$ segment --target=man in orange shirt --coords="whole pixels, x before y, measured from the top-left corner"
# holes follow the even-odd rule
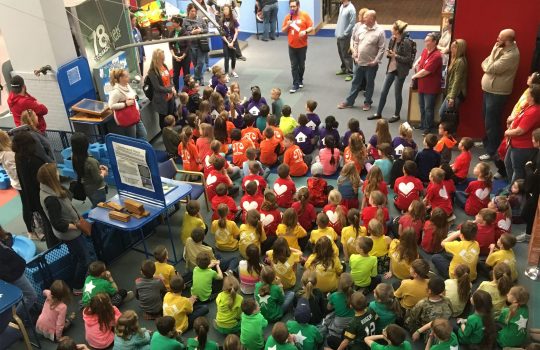
[[[283,163],[288,165],[290,169],[289,176],[303,176],[307,173],[308,169],[308,165],[305,163],[311,163],[311,156],[307,155],[304,155],[302,151],[299,146],[295,144],[295,139],[293,134],[287,134],[284,139],[285,151],[284,156]]]
[[[274,136],[274,131],[270,128],[266,128],[264,132],[266,139],[261,142],[260,147],[260,162],[264,165],[269,166],[273,166],[277,163],[278,159],[278,155],[282,153],[282,147],[280,142]]]
[[[293,85],[289,93],[295,93],[298,89],[303,87],[303,80],[308,41],[307,36],[313,29],[313,22],[309,15],[306,12],[300,11],[300,0],[289,0],[290,12],[284,19],[282,27],[282,32],[288,33],[289,54],[293,79]]]

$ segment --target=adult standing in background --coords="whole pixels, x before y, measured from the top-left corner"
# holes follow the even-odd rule
[[[17,127],[21,125],[21,115],[25,110],[32,109],[37,116],[37,129],[44,134],[46,130],[46,123],[44,117],[48,112],[48,110],[46,106],[38,102],[36,98],[28,94],[24,80],[21,76],[17,75],[12,78],[10,85],[11,85],[11,90],[7,102],[14,119],[15,124]]]
[[[257,0],[257,5],[258,9],[262,10],[263,14],[263,34],[262,41],[275,40],[277,26],[278,4],[278,0]]]
[[[293,85],[289,92],[294,94],[299,88],[303,88],[303,81],[308,42],[308,35],[313,29],[313,22],[309,15],[305,12],[300,10],[300,0],[289,0],[290,13],[284,19],[282,27],[282,31],[288,34],[289,55],[293,80]]]
[[[364,23],[351,39],[352,43],[352,56],[355,62],[354,69],[354,74],[350,91],[346,100],[338,105],[340,109],[352,107],[359,92],[362,81],[366,81],[365,99],[362,109],[367,112],[371,109],[375,77],[380,63],[384,54],[385,42],[385,38],[384,29],[377,24],[376,19],[376,12],[372,10],[368,10],[364,16]],[[369,116],[367,120],[376,119]]]
[[[203,69],[208,53],[207,48],[201,46],[201,40],[194,40],[189,42],[191,53],[191,57],[194,67],[194,78],[201,86],[204,85],[203,76]],[[187,18],[184,19],[183,24],[186,34],[193,35],[203,34],[208,32],[207,22],[197,16],[197,9],[193,3],[189,3],[187,7]]]
[[[168,67],[164,63],[165,58],[164,51],[160,49],[156,49],[153,53],[152,58],[148,72],[148,74],[152,83],[153,93],[152,104],[153,102],[154,109],[159,115],[159,124],[162,130],[165,126],[164,120],[167,115],[174,114],[174,97],[176,94],[176,90],[173,85],[171,79]]]
[[[452,34],[453,18],[445,18],[444,21],[443,27],[439,41],[437,47],[441,52],[443,56],[443,65],[447,66],[450,52],[450,47],[452,40]]]
[[[486,153],[478,157],[483,161],[487,161],[492,159],[496,156],[496,152],[501,140],[501,116],[508,97],[512,91],[514,79],[519,65],[520,53],[515,41],[515,31],[511,29],[504,29],[499,34],[490,55],[482,62],[481,66],[484,72],[481,83],[483,94],[483,113],[485,124],[486,135],[483,141]]]
[[[438,35],[432,32],[427,35],[424,41],[425,47],[420,57],[416,62],[415,67],[416,72],[411,79],[418,81],[418,95],[421,118],[421,124],[419,129],[423,130],[425,135],[434,130],[434,113],[436,100],[438,95],[441,91],[442,67],[442,57],[441,52],[437,49]]]
[[[108,106],[114,112],[122,110],[130,106],[135,105],[138,111],[138,106],[136,100],[137,96],[136,93],[129,84],[129,71],[122,69],[113,69],[110,74],[110,82],[112,89],[109,94]],[[129,126],[122,126],[118,125],[115,113],[115,118],[117,133],[130,137],[135,138],[136,134],[137,123]],[[156,93],[155,92],[154,97],[155,99]]]
[[[137,22],[136,17],[134,14],[130,14],[131,24],[132,28],[132,32],[133,38],[135,43],[139,43],[142,42],[142,36],[139,29],[137,27]],[[144,74],[144,63],[146,59],[145,50],[144,51],[144,46],[139,46],[137,47],[138,59],[139,71],[141,75],[141,78]]]
[[[525,219],[526,223],[526,232],[516,236],[517,242],[528,242],[530,239],[535,218],[540,192],[540,150],[540,129],[537,129],[532,132],[532,139],[533,145],[537,150],[535,156],[526,163],[524,168],[525,174],[525,179],[524,186],[526,194],[526,201],[521,213],[521,217]]]
[[[222,13],[220,21],[221,27],[225,35],[221,37],[223,42],[224,64],[224,69],[225,73],[229,78],[229,62],[231,69],[231,75],[236,78],[238,78],[238,75],[235,70],[236,66],[236,54],[235,43],[237,43],[238,32],[239,24],[237,20],[235,19],[230,5],[224,5],[222,8]]]
[[[341,69],[335,75],[346,75],[345,80],[348,81],[352,80],[353,66],[352,56],[350,52],[350,43],[352,31],[355,25],[356,11],[353,4],[348,0],[342,0],[342,3],[340,7],[335,31],[335,35],[337,39],[338,54],[339,54],[341,62]]]
[[[404,82],[408,74],[413,62],[411,41],[404,38],[404,33],[408,23],[398,20],[392,25],[392,36],[390,40],[387,52],[388,62],[386,75],[377,110],[372,119],[378,119],[382,118],[382,112],[386,103],[387,96],[391,86],[395,83],[394,87],[395,97],[395,112],[393,117],[389,119],[389,124],[400,120],[400,113],[402,105],[402,90]]]
[[[172,56],[173,78],[174,88],[178,90],[179,88],[180,74],[181,70],[183,76],[190,74],[190,68],[191,60],[190,49],[188,41],[169,42],[169,49]],[[173,30],[170,33],[170,38],[177,38],[186,36],[186,32],[183,26],[183,19],[179,16],[174,16],[171,20]]]
[[[362,8],[358,11],[357,16],[357,22],[354,26],[351,35],[351,39],[349,45],[349,52],[351,52],[351,57],[352,59],[353,42],[352,38],[356,37],[358,34],[360,29],[364,23],[364,19],[365,13],[370,9],[366,8]],[[360,86],[360,91],[365,91],[366,87],[366,83],[365,79],[364,79]],[[354,59],[353,61],[353,70],[354,68]]]

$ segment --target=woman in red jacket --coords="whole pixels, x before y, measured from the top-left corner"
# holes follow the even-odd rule
[[[27,93],[27,89],[24,80],[21,76],[17,75],[12,78],[10,85],[11,85],[11,91],[7,102],[10,110],[13,115],[14,121],[17,127],[21,125],[21,115],[23,111],[30,109],[34,111],[38,118],[37,128],[41,133],[45,133],[46,129],[46,123],[44,117],[48,112],[48,110],[46,106],[38,102],[34,97]]]

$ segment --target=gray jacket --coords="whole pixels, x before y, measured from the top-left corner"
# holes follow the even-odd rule
[[[413,62],[412,53],[412,47],[410,41],[404,37],[396,44],[393,36],[390,40],[388,48],[396,53],[397,70],[397,74],[399,78],[404,78],[408,75],[409,71],[412,66]],[[387,67],[387,71],[390,64],[390,60],[389,58]]]
[[[73,206],[69,197],[61,198],[49,187],[41,183],[40,188],[40,202],[50,222],[55,236],[59,239],[65,241],[73,240],[81,235],[81,231],[77,229],[70,229],[66,227],[71,223],[77,223],[79,220],[79,216]],[[50,197],[54,197],[60,205],[60,208],[55,208],[59,210],[52,211],[50,205],[46,205],[46,200]],[[58,226],[63,226],[67,228],[65,231],[58,229]]]

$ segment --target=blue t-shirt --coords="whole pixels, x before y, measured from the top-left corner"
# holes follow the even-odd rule
[[[383,158],[375,160],[375,161],[373,165],[377,165],[380,169],[382,173],[384,180],[387,184],[390,183],[391,174],[392,166],[392,161],[388,159],[381,159]]]
[[[312,140],[316,135],[315,131],[310,128],[311,127],[305,126],[299,126],[294,129],[293,133],[295,138],[295,142],[300,148],[304,154],[308,154],[312,153],[314,149],[314,145],[312,144]]]
[[[429,182],[429,174],[432,169],[440,166],[441,158],[440,154],[433,149],[425,148],[417,154],[415,161],[416,161],[418,168],[418,177],[424,182]]]

